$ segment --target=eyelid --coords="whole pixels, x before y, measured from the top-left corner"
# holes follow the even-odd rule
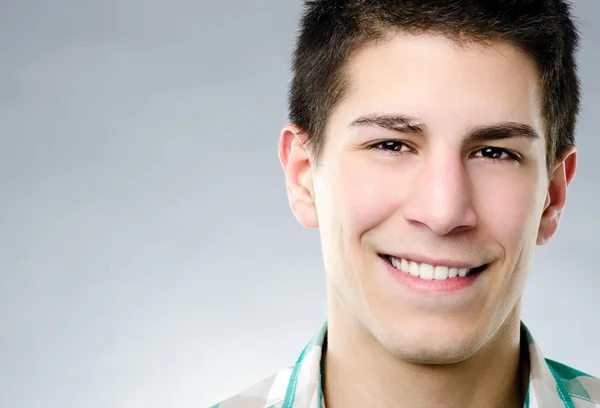
[[[408,142],[404,140],[394,139],[382,139],[372,142],[370,142],[367,147],[370,149],[375,149],[379,146],[385,143],[392,142],[405,147],[413,151],[416,149]]]
[[[494,159],[490,158],[482,157],[482,159],[496,161],[512,161],[520,163],[523,159],[522,155],[510,149],[504,148],[503,147],[486,145],[487,146],[481,146],[475,149],[471,155],[477,154],[483,150],[488,148],[495,149],[499,150],[506,154],[509,157],[506,159]]]
[[[391,155],[399,155],[415,151],[416,150],[408,141],[397,139],[390,139],[388,138],[370,142],[367,146],[369,150],[380,150],[384,153]],[[484,145],[477,148],[468,156],[471,157],[475,154],[479,153],[483,150],[489,148],[499,150],[508,156],[508,158],[502,159],[498,159],[483,157],[481,159],[498,162],[506,161],[510,161],[518,163],[522,162],[523,158],[522,155],[510,149],[502,147],[489,145]],[[392,142],[407,148],[410,151],[396,151],[379,148],[383,143]]]

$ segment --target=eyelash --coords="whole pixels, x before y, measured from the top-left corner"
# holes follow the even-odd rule
[[[369,148],[375,150],[380,150],[388,155],[402,155],[402,154],[414,152],[414,149],[404,142],[395,140],[383,140],[370,145]],[[479,153],[487,149],[492,149],[492,154],[497,153],[505,154],[507,158],[500,158],[480,157],[484,160],[494,162],[501,162],[508,161],[520,163],[522,159],[518,154],[507,149],[493,146],[484,146],[475,151],[475,153]],[[411,150],[409,151],[401,151],[389,150],[383,147],[386,145],[392,148],[401,148],[405,147]]]

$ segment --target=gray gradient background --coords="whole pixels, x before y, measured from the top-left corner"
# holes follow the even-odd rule
[[[291,363],[325,317],[324,282],[317,231],[302,230],[288,209],[283,177],[276,155],[279,132],[286,121],[286,91],[289,78],[289,59],[301,4],[300,0],[224,1],[27,0],[2,2],[0,14],[0,325],[0,407],[204,407]],[[583,26],[583,46],[580,57],[584,91],[578,142],[580,162],[558,237],[538,252],[524,301],[524,317],[547,356],[600,376],[600,297],[600,272],[597,266],[599,143],[596,122],[600,115],[600,1],[577,0],[576,11]]]

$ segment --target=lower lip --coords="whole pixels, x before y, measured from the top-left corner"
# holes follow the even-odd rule
[[[416,292],[435,293],[446,293],[457,292],[465,289],[473,285],[477,280],[485,271],[485,268],[483,271],[463,277],[448,278],[441,280],[428,280],[420,278],[394,268],[390,263],[383,259],[382,260],[395,279],[408,288]]]

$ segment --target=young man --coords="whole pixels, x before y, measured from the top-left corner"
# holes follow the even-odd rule
[[[566,0],[319,0],[307,2],[294,57],[290,102],[291,123],[282,130],[279,154],[285,172],[290,206],[301,225],[320,230],[327,281],[328,322],[300,355],[296,365],[219,404],[218,408],[257,408],[261,407],[308,408],[396,407],[401,408],[600,407],[600,381],[565,365],[544,358],[520,318],[521,299],[535,245],[543,245],[555,234],[575,169],[574,127],[579,107],[579,87],[574,54],[579,38]]]

